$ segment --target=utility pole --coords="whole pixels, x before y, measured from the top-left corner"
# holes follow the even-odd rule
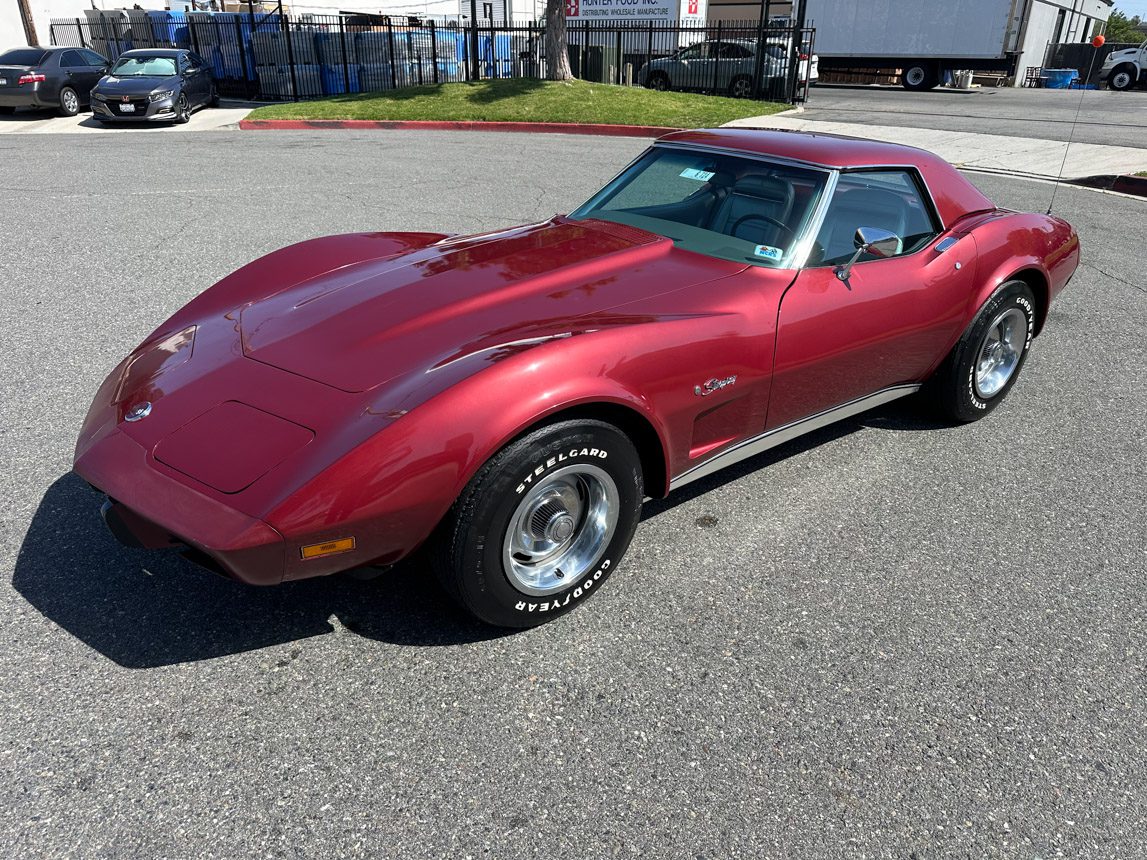
[[[28,45],[33,46],[38,46],[38,41],[34,21],[31,11],[28,4],[28,0],[17,0],[18,5],[23,26]]]

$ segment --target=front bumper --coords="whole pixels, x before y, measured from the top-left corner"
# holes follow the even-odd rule
[[[170,98],[155,102],[146,102],[141,99],[132,99],[131,103],[135,108],[135,112],[123,113],[118,108],[123,103],[115,97],[108,97],[106,101],[102,101],[93,96],[91,102],[93,115],[103,121],[138,122],[172,122],[176,119],[175,98]]]
[[[75,462],[74,471],[94,488],[108,496],[104,517],[113,533],[125,544],[153,548],[186,546],[194,560],[206,560],[222,574],[252,585],[274,585],[284,580],[286,545],[281,535],[267,523],[236,510],[161,474],[149,465],[147,451],[125,433],[115,430],[91,444]]]

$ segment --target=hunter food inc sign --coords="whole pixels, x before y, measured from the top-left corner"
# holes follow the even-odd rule
[[[584,19],[594,18],[609,19],[677,19],[677,0],[565,0],[566,17]]]

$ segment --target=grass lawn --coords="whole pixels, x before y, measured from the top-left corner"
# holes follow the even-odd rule
[[[256,108],[250,119],[456,120],[623,124],[674,127],[712,127],[734,119],[775,113],[790,107],[785,104],[592,83],[583,81],[553,82],[530,79],[506,79],[466,83],[456,83],[406,88],[375,93],[336,96],[318,100]]]

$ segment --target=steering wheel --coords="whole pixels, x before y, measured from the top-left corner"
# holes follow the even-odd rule
[[[788,226],[776,219],[766,215],[758,213],[749,213],[738,219],[732,226],[730,231],[730,235],[736,238],[736,232],[740,225],[747,221],[755,219],[760,220],[779,228],[790,235],[795,235],[794,231]]]

